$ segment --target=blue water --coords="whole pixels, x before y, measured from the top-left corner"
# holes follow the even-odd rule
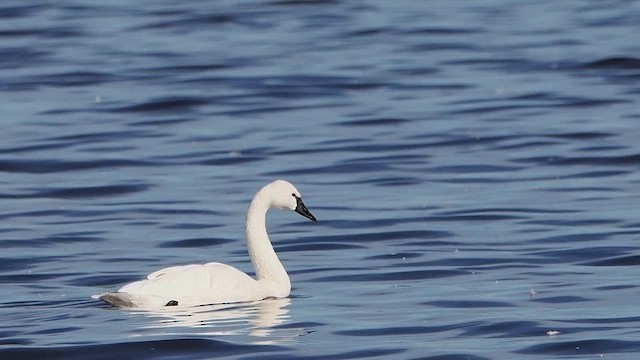
[[[637,359],[640,354],[640,46],[640,4],[634,1],[270,1],[66,1],[8,0],[0,8],[0,358],[95,359],[127,358],[148,359],[543,359]],[[243,241],[244,212],[258,188],[278,177],[293,181],[320,222],[312,223],[292,213],[272,212],[267,222],[273,242],[293,281],[290,299],[146,312],[113,310],[89,297],[116,288],[165,266],[221,260],[250,273],[251,265]]]

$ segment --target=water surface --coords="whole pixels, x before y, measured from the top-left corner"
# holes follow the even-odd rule
[[[4,1],[0,7],[0,87],[0,279],[0,355],[3,359],[212,358],[257,359],[479,359],[636,358],[640,352],[639,330],[640,226],[640,126],[640,46],[637,40],[640,8],[636,2],[546,1],[240,1],[131,4],[126,1]],[[221,260],[250,273],[251,267],[242,237],[245,211],[252,196],[262,185],[279,177],[295,182],[319,222],[313,224],[294,214],[273,212],[268,219],[272,240],[293,281],[292,298],[245,304],[215,305],[150,313],[112,310],[90,298],[91,294],[112,290],[162,267]]]

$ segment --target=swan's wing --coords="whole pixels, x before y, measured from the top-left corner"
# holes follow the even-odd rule
[[[169,275],[184,271],[190,268],[198,266],[202,266],[204,265],[196,264],[190,264],[192,265],[176,266],[169,267],[162,269],[158,270],[148,275],[147,278],[148,280],[152,280],[164,275]],[[223,265],[225,264],[220,264]]]
[[[149,275],[146,279],[128,284],[119,289],[118,292],[127,293],[142,303],[152,303],[156,306],[164,306],[171,301],[175,301],[180,305],[198,305],[216,303],[258,300],[261,295],[261,290],[256,281],[246,274],[230,266],[219,263],[208,263],[195,265],[175,266],[159,270]]]

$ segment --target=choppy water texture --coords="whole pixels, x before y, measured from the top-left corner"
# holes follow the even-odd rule
[[[640,353],[640,172],[640,41],[640,4],[633,1],[180,1],[133,2],[8,0],[0,4],[0,254],[0,358],[94,359],[113,358],[362,359],[445,359],[637,358]],[[313,223],[289,213],[271,213],[268,229],[295,286],[290,299],[143,313],[113,310],[89,298],[166,266],[220,260],[251,272],[243,240],[244,211],[256,190],[276,177],[293,181],[320,222]]]

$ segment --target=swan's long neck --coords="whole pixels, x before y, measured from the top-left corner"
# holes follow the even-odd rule
[[[270,203],[267,195],[259,192],[252,201],[247,212],[246,223],[246,239],[249,254],[256,273],[256,277],[258,281],[265,281],[278,287],[283,292],[287,291],[283,296],[288,296],[290,289],[290,279],[283,266],[277,256],[269,239],[266,229],[266,214],[269,208]]]

